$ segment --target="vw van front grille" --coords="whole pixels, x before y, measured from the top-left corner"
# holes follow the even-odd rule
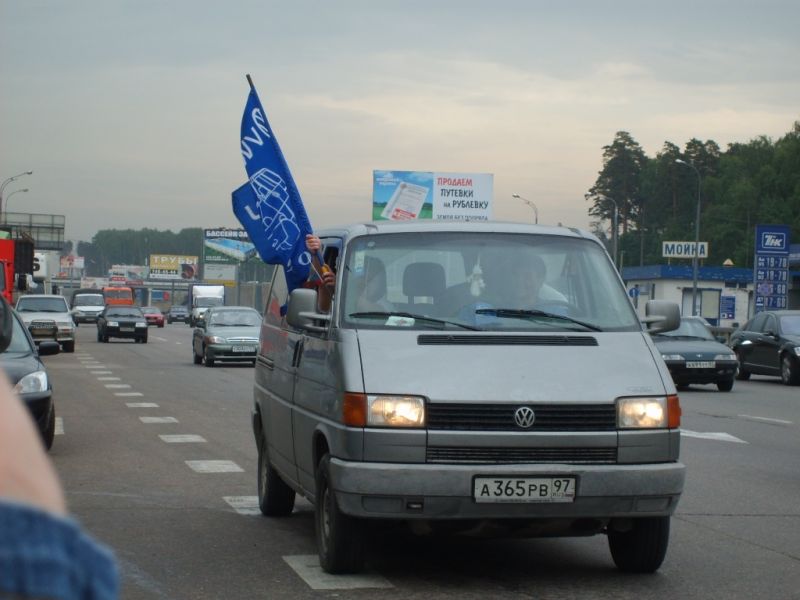
[[[433,430],[500,431],[611,431],[616,430],[616,408],[614,404],[514,404],[432,403],[427,405],[427,428]],[[515,421],[514,412],[522,406],[527,406],[533,410],[534,420],[532,427],[522,429]]]
[[[427,463],[490,464],[558,463],[571,464],[613,464],[617,462],[617,448],[519,448],[497,447],[427,447],[426,459]]]
[[[463,334],[429,335],[418,335],[418,345],[464,345],[517,346],[522,345],[545,346],[598,346],[597,339],[591,336],[563,335],[477,335]]]

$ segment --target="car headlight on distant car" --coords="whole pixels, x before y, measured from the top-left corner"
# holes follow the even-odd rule
[[[147,323],[145,322],[136,322],[135,325],[135,327],[140,327],[138,328],[147,327]]]
[[[793,348],[793,350],[796,356],[800,357],[800,346],[797,346]]]
[[[736,361],[737,359],[736,355],[732,353],[730,354],[719,354],[714,357],[715,361],[719,360],[720,361]]]
[[[108,327],[118,327],[119,325],[120,324],[116,321],[108,321],[107,324]]]
[[[617,426],[621,429],[639,429],[676,428],[680,426],[681,412],[678,395],[663,397],[634,397],[617,399]]]
[[[666,361],[679,361],[684,360],[684,359],[683,355],[679,354],[662,354],[662,359]]]
[[[48,390],[48,384],[47,373],[44,371],[36,371],[26,375],[18,381],[14,387],[14,391],[20,394],[42,392]]]
[[[60,322],[59,321],[58,326],[59,331],[64,332],[68,332],[73,330],[74,328],[73,324],[70,322]]]
[[[226,338],[219,336],[206,336],[205,339],[205,343],[208,344],[224,344],[227,342]]]

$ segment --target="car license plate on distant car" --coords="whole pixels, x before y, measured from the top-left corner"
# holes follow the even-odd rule
[[[135,328],[133,327],[121,327],[120,330],[122,332],[131,332],[135,331]]]
[[[256,348],[255,346],[244,346],[239,345],[235,346],[232,346],[231,350],[236,353],[255,352]]]
[[[686,361],[686,368],[715,368],[715,361]]]
[[[481,503],[544,503],[573,502],[575,498],[576,481],[575,477],[556,477],[538,478],[523,477],[519,478],[497,477],[475,477],[473,484],[473,493],[475,501]]]

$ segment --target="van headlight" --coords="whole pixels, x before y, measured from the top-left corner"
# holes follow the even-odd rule
[[[42,392],[48,390],[48,384],[47,373],[44,371],[36,371],[26,375],[19,380],[14,387],[14,391],[19,394]]]
[[[681,411],[677,395],[665,397],[641,397],[621,398],[617,400],[617,425],[619,429],[639,429],[676,428],[680,426]]]
[[[412,396],[367,395],[367,426],[384,427],[425,427],[425,404],[423,398]]]

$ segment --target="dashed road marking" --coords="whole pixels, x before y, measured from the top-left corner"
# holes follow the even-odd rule
[[[367,573],[358,575],[331,575],[323,572],[319,564],[319,559],[317,555],[296,555],[292,556],[282,556],[283,559],[312,590],[334,590],[368,588],[376,588],[385,589],[394,587],[390,582],[380,575]]]
[[[165,342],[167,341],[167,339],[160,337],[156,336],[152,336],[154,337],[154,339]]]
[[[142,423],[178,423],[178,420],[174,417],[159,417],[147,416],[138,417]]]
[[[126,403],[126,406],[130,408],[157,408],[160,406],[156,403],[148,402],[140,402],[136,403]]]
[[[127,389],[131,388],[131,384],[105,384],[105,387],[109,389]]]
[[[159,435],[160,439],[167,443],[206,443],[206,439],[199,435],[193,434],[171,434],[167,435]]]
[[[727,433],[721,432],[698,432],[682,429],[681,434],[682,436],[687,437],[702,439],[748,444],[747,442]]]
[[[98,381],[120,381],[121,379],[120,377],[102,376],[101,377],[97,377]]]
[[[98,363],[94,363],[90,364],[84,364],[83,366],[89,369],[105,369],[106,367],[105,365]]]
[[[113,394],[118,397],[142,397],[144,394],[140,392],[117,392]]]
[[[99,370],[97,371],[91,371],[90,373],[93,375],[111,375],[113,371],[107,370]]]
[[[237,512],[237,513],[248,516],[261,514],[258,502],[258,496],[226,496],[222,498]]]
[[[200,473],[212,473],[235,472],[241,472],[245,471],[234,462],[227,460],[196,460],[192,461],[184,461],[193,471]]]
[[[792,421],[779,419],[762,417],[739,414],[738,417],[749,420],[761,421],[771,423],[786,425],[792,425],[793,423]]]
[[[64,433],[64,429],[63,418],[59,417],[55,417],[55,435],[63,435]]]

